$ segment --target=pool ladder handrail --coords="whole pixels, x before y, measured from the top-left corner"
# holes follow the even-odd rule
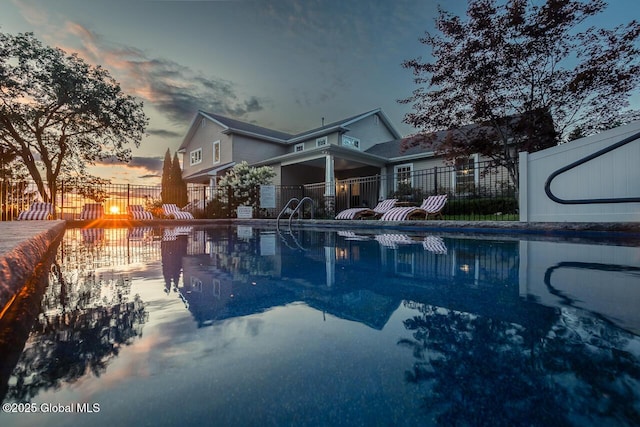
[[[289,219],[289,230],[291,230],[291,224],[293,216],[297,213],[299,217],[300,216],[299,212],[307,201],[311,203],[311,219],[314,219],[314,201],[309,197],[304,197],[300,200],[294,197],[290,199],[281,211],[278,216],[276,220],[276,228],[279,229],[279,221],[281,217],[293,202],[297,202],[297,205],[290,214]]]

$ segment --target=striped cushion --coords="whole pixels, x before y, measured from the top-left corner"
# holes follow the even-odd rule
[[[432,214],[440,212],[443,208],[447,201],[447,194],[441,195],[431,196],[424,200],[421,208],[425,210],[428,214]]]
[[[38,202],[34,202],[29,209],[20,213],[17,220],[45,220],[49,218],[49,216],[53,214],[53,207],[51,203]]]
[[[352,219],[357,218],[358,214],[369,213],[381,215],[383,214],[393,207],[397,201],[397,199],[386,199],[379,202],[373,209],[365,208],[351,208],[344,210],[340,212],[336,215],[335,219]]]
[[[170,218],[181,219],[194,219],[192,214],[188,212],[182,211],[174,204],[163,204],[163,209],[164,215]]]
[[[144,208],[140,205],[129,205],[128,207],[128,211],[133,220],[140,220],[153,219],[153,215],[149,212],[144,210]]]
[[[367,211],[369,211],[369,208],[350,208],[340,212],[336,215],[335,219],[354,219],[357,215],[358,214]]]
[[[378,213],[382,214],[386,212],[395,206],[397,199],[387,199],[378,203],[376,207],[373,210]]]
[[[418,208],[414,207],[395,207],[384,213],[380,220],[385,221],[403,221],[407,219],[410,214],[418,210]]]
[[[88,220],[99,219],[104,216],[104,209],[102,204],[97,203],[95,204],[85,204],[80,215],[80,220]]]

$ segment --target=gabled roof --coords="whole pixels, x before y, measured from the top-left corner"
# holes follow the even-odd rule
[[[291,134],[270,129],[248,123],[218,115],[201,111],[200,113],[204,116],[216,122],[227,129],[231,133],[239,133],[279,140],[283,142],[291,138]]]
[[[296,135],[289,141],[291,143],[300,141],[315,136],[319,136],[336,131],[349,131],[348,126],[369,117],[377,114],[393,135],[396,138],[401,138],[401,136],[392,124],[384,112],[379,108],[328,124]]]
[[[403,139],[398,139],[377,144],[364,151],[367,153],[390,159],[401,157],[419,156],[426,157],[434,155],[433,150],[424,147],[419,145],[407,147],[403,150]]]
[[[348,126],[369,117],[377,114],[379,117],[395,138],[402,138],[382,109],[378,108],[373,110],[328,124],[317,128],[294,135],[266,128],[216,114],[199,111],[193,119],[189,126],[189,129],[182,142],[178,151],[184,150],[196,129],[196,123],[199,117],[203,117],[216,123],[224,128],[224,133],[233,134],[240,134],[272,142],[284,144],[293,144],[314,137],[319,137],[334,132],[346,132],[349,130]]]

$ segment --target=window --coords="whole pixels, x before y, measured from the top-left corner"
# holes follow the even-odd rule
[[[203,128],[204,128],[206,124],[206,121],[203,117],[201,120],[200,127]]]
[[[471,193],[475,190],[475,157],[470,158],[458,159],[455,164],[456,170],[456,192]]]
[[[202,149],[200,148],[190,152],[190,165],[194,165],[198,164],[202,162]]]
[[[213,142],[213,163],[215,164],[220,163],[220,142],[219,140]]]
[[[412,172],[413,168],[413,164],[403,164],[394,166],[394,175],[395,179],[394,188],[397,191],[399,187],[408,186],[413,188],[413,177]]]
[[[319,147],[324,146],[328,144],[328,139],[325,135],[325,137],[317,138],[316,141],[316,147]]]
[[[360,140],[356,138],[344,135],[342,137],[342,146],[358,149],[360,148]]]
[[[304,151],[304,143],[299,143],[301,144],[296,144],[294,147],[294,152],[300,152]]]

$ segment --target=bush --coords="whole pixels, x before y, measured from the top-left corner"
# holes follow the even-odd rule
[[[471,214],[482,215],[492,215],[499,212],[503,214],[516,214],[518,211],[518,202],[516,198],[503,197],[498,198],[480,198],[458,199],[449,200],[443,210],[443,215],[467,215]]]

